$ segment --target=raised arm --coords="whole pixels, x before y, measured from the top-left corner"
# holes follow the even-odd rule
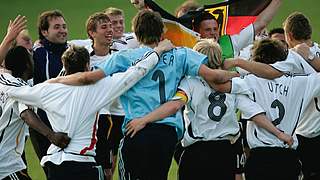
[[[10,20],[7,30],[7,33],[0,45],[0,63],[1,65],[7,53],[11,47],[15,39],[22,30],[26,28],[26,25],[27,21],[25,16],[18,15],[15,19],[14,21]]]
[[[269,24],[281,5],[282,1],[283,0],[272,0],[268,6],[259,14],[255,22],[254,23],[255,34],[257,34]]]
[[[156,109],[145,116],[141,118],[134,119],[127,124],[126,127],[126,135],[132,137],[139,131],[145,127],[148,123],[151,123],[156,121],[161,120],[169,116],[174,114],[178,111],[185,105],[185,101],[181,100],[172,100],[174,101],[169,101],[165,103]]]
[[[63,149],[64,148],[66,148],[70,141],[71,140],[66,133],[56,132],[53,131],[41,121],[38,115],[34,113],[31,109],[25,109],[20,115],[21,119],[23,119],[30,127],[34,129],[41,134],[48,138],[49,141],[55,145]]]
[[[224,61],[224,70],[225,68],[228,69],[234,67],[239,67],[257,76],[268,79],[274,79],[283,75],[283,72],[277,70],[271,66],[270,65],[258,62],[244,60],[240,58],[236,58],[233,60]]]

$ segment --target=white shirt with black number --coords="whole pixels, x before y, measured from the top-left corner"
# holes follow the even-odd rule
[[[25,86],[18,88],[14,87],[10,87],[8,95],[26,104],[44,109],[47,113],[48,118],[52,127],[55,132],[66,132],[71,139],[70,143],[66,148],[62,150],[58,147],[52,144],[47,151],[47,156],[44,156],[41,161],[41,165],[44,165],[48,161],[58,165],[65,161],[94,162],[96,138],[98,111],[103,107],[109,104],[123,93],[130,88],[158,63],[158,55],[155,53],[149,53],[142,61],[131,67],[126,71],[122,73],[116,73],[111,76],[106,77],[94,84],[85,86],[72,86],[56,83],[41,83],[31,87]]]
[[[22,86],[27,84],[23,80],[15,78],[9,74],[5,73],[1,73],[0,76],[0,179],[2,179],[8,175],[26,168],[21,156],[23,152],[25,144],[25,138],[28,127],[25,123],[20,117],[20,113],[29,108],[24,105],[19,103],[11,98],[8,97],[7,92],[7,87],[12,86]]]
[[[179,87],[180,90],[184,91],[188,98],[187,107],[188,113],[187,115],[190,123],[185,132],[182,142],[183,147],[188,146],[198,141],[223,140],[229,140],[234,143],[239,136],[239,127],[236,115],[236,109],[238,108],[248,116],[252,117],[265,111],[260,106],[256,104],[247,97],[243,95],[238,96],[229,94],[219,93],[211,89],[207,83],[201,77],[187,77],[182,80]]]
[[[283,76],[273,80],[268,80],[257,77],[253,75],[249,75],[243,78],[245,79],[237,78],[232,78],[232,93],[246,94],[254,98],[257,103],[261,105],[266,112],[267,116],[277,128],[289,135],[293,135],[294,141],[293,148],[296,148],[298,143],[294,132],[300,119],[308,104],[315,96],[319,95],[320,89],[320,76],[317,74],[310,74],[312,75]],[[247,131],[247,139],[250,148],[261,147],[283,147],[287,148],[288,146],[266,130],[256,126],[254,122],[248,122]],[[249,119],[249,117],[244,116],[244,118]]]

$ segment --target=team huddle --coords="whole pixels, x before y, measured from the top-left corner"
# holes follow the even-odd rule
[[[24,155],[25,140],[29,136],[48,180],[112,180],[117,166],[120,180],[167,180],[172,158],[178,163],[177,180],[207,179],[228,180],[320,180],[320,166],[316,165],[320,160],[320,111],[318,99],[320,95],[320,75],[320,46],[311,39],[312,29],[309,20],[304,14],[297,12],[290,14],[283,23],[283,28],[275,28],[266,34],[266,28],[282,4],[282,0],[274,0],[260,13],[255,21],[237,34],[220,36],[218,21],[214,16],[205,11],[193,21],[193,30],[200,34],[201,39],[192,48],[174,46],[170,40],[163,38],[165,26],[159,13],[153,11],[144,5],[144,0],[130,0],[139,11],[132,20],[132,33],[124,33],[124,14],[121,9],[110,7],[101,12],[97,12],[89,16],[86,23],[86,29],[89,39],[67,40],[68,31],[64,15],[58,10],[42,12],[38,19],[39,40],[33,43],[26,27],[26,17],[20,15],[9,23],[7,33],[0,46],[0,104],[0,180],[30,180]],[[188,0],[177,9],[176,17],[181,17],[201,7],[192,0]]]

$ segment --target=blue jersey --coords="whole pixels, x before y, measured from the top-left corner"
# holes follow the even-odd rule
[[[142,79],[135,85],[120,97],[125,113],[125,119],[123,125],[123,132],[124,132],[126,124],[133,119],[142,117],[151,112],[170,99],[174,96],[180,81],[186,75],[193,76],[197,76],[201,64],[207,61],[207,57],[188,48],[176,48],[161,55],[160,60],[156,67],[152,70]],[[102,67],[102,69],[106,75],[110,75],[114,73],[124,71],[141,58],[144,54],[152,49],[148,47],[141,47],[141,48],[125,50],[112,54]],[[178,137],[182,137],[183,131],[183,123],[181,114],[177,112],[177,114],[156,122],[161,123],[176,127]]]

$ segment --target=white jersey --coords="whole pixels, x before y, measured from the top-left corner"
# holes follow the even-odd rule
[[[24,86],[19,88],[11,87],[8,91],[8,95],[26,104],[38,107],[45,110],[51,125],[55,132],[66,132],[71,139],[70,143],[66,148],[62,150],[58,147],[52,144],[47,151],[47,156],[44,156],[41,161],[41,165],[48,161],[58,165],[65,161],[95,162],[94,158],[95,152],[96,137],[98,110],[110,103],[131,87],[153,68],[157,63],[159,59],[157,53],[147,53],[144,58],[140,60],[137,64],[129,68],[126,72],[114,74],[113,76],[108,76],[105,78],[92,85],[84,86],[70,86],[62,84],[52,83],[41,83],[33,87]]]
[[[293,148],[296,148],[298,143],[294,132],[303,112],[312,99],[320,93],[320,75],[316,74],[309,75],[291,76],[285,75],[279,78],[272,80],[268,80],[257,77],[253,75],[249,75],[243,78],[245,79],[237,78],[232,78],[232,93],[236,93],[247,94],[253,97],[257,103],[261,105],[266,112],[267,117],[269,118],[276,127],[287,134],[293,135],[294,139]],[[265,130],[257,126],[252,122],[248,122],[247,133],[247,138],[250,148],[261,147],[289,147],[272,134]],[[249,117],[244,116],[244,118],[249,119]]]
[[[68,44],[73,44],[73,45],[85,47],[93,45],[92,44],[92,40],[90,39],[80,39],[78,40],[74,40],[68,41]]]
[[[190,122],[184,134],[184,136],[181,142],[184,147],[188,146],[198,141],[225,140],[230,140],[232,144],[236,141],[240,134],[240,129],[236,115],[236,109],[239,109],[248,116],[252,117],[265,111],[261,107],[244,95],[236,95],[220,93],[215,91],[200,77],[187,77],[182,80],[178,89],[184,92],[188,99],[186,109],[188,112],[187,116]]]
[[[120,98],[115,99],[112,103],[108,104],[108,106],[103,108],[104,109],[100,110],[100,114],[107,114],[123,116],[125,115],[123,108],[120,102]],[[86,47],[90,53],[90,64],[91,70],[97,69],[100,65],[104,64],[107,59],[109,58],[111,54],[110,53],[104,56],[101,56],[95,55],[93,50],[91,46],[90,45],[91,49],[87,47]]]
[[[288,53],[288,55],[285,61],[279,61],[270,65],[279,71],[286,73],[293,74],[310,74],[316,72],[309,63],[305,60],[304,60],[302,56],[301,56],[296,52],[290,49]]]
[[[113,43],[112,44],[111,49],[119,50],[128,49],[133,49],[139,47],[139,42],[138,42],[136,37],[134,33],[126,33],[119,39],[113,39]]]
[[[139,47],[139,43],[134,33],[126,33],[119,39],[113,39],[112,46],[111,44],[111,49],[118,51],[125,49],[133,49]],[[77,39],[79,40],[74,40],[68,41],[68,44],[72,44],[78,46],[82,46],[87,48],[90,53],[91,51],[90,49],[92,45],[92,40],[90,39]],[[86,47],[90,47],[89,49]]]
[[[27,107],[8,97],[6,87],[11,86],[22,86],[27,84],[23,80],[14,78],[9,74],[5,73],[1,73],[0,76],[0,139],[0,179],[2,179],[8,175],[26,168],[21,156],[23,152],[25,144],[25,138],[28,127],[25,123],[20,117],[20,113],[24,111]]]
[[[301,135],[305,137],[312,138],[320,135],[320,97],[315,97],[308,106],[306,110],[303,114],[301,120],[298,125],[296,132],[296,133]],[[314,43],[313,47],[310,48],[311,53],[315,54],[317,56],[315,57],[320,57],[320,48],[318,44],[316,43]]]

